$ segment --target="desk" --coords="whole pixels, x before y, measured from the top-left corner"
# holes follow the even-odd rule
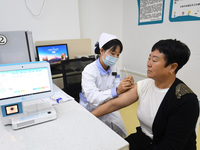
[[[51,65],[51,72],[54,85],[55,83],[58,87],[59,85],[59,88],[64,89],[63,80],[63,74],[61,66],[61,64],[53,64],[55,65]],[[79,76],[81,75],[82,71],[68,70],[70,71],[67,71],[66,75],[68,79],[68,83],[71,84],[70,82],[75,83],[81,82],[81,79],[78,78],[80,78]]]
[[[12,129],[11,125],[5,126],[0,122],[0,145],[1,149],[6,150],[68,150],[114,150],[118,149],[123,150],[128,150],[129,144],[108,127],[79,104],[74,100],[73,100],[53,106],[57,114],[57,119],[47,122],[24,128],[17,130]],[[55,85],[55,91],[64,92]]]
[[[53,76],[55,76],[55,78],[57,77],[62,77],[62,73],[63,73],[62,69],[61,64],[55,64],[50,66],[51,68],[52,79],[53,78],[54,78]],[[66,70],[66,74],[68,75],[81,74],[82,70],[78,70],[68,69],[70,70]],[[57,75],[59,76],[56,76]]]

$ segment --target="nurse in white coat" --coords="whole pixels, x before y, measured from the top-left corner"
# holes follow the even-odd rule
[[[119,68],[115,65],[123,48],[121,41],[117,39],[115,35],[108,34],[103,32],[100,37],[99,41],[96,45],[95,53],[101,54],[97,60],[90,64],[86,66],[82,73],[82,91],[79,96],[80,96],[80,104],[84,107],[91,112],[92,111],[102,104],[108,101],[113,98],[117,97],[120,94],[132,88],[132,83],[134,83],[133,77],[131,76],[126,77],[125,79],[121,81]],[[127,136],[126,128],[125,127],[119,111],[116,111],[99,118],[102,121],[117,133],[124,138]]]

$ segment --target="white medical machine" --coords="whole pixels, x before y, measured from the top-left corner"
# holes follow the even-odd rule
[[[5,125],[11,124],[13,129],[17,129],[44,122],[52,120],[57,118],[56,112],[48,101],[44,103],[40,98],[50,97],[54,95],[54,91],[51,74],[50,66],[48,62],[42,61],[44,62],[29,62],[25,63],[5,64],[0,65],[0,110],[2,123]]]
[[[31,31],[0,31],[0,64],[20,63],[25,62],[31,62],[36,61],[35,56],[36,56],[36,52],[34,48],[34,45]]]

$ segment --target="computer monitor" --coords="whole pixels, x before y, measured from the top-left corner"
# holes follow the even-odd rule
[[[69,55],[68,51],[67,44],[57,44],[53,45],[46,45],[36,46],[37,58],[38,61],[47,61],[51,64],[50,65],[56,64],[60,64],[62,60],[66,60],[69,59]]]
[[[0,106],[5,105],[9,105],[21,102],[40,99],[40,98],[47,97],[54,95],[54,91],[53,86],[51,72],[49,63],[45,61],[41,62],[30,62],[24,63],[10,64],[6,64],[0,65]]]

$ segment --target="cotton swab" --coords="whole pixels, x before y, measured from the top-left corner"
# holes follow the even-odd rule
[[[125,68],[124,69],[124,70],[128,78],[128,74]]]
[[[128,74],[125,68],[124,69],[124,70],[128,78]],[[131,84],[133,85],[132,81]]]

